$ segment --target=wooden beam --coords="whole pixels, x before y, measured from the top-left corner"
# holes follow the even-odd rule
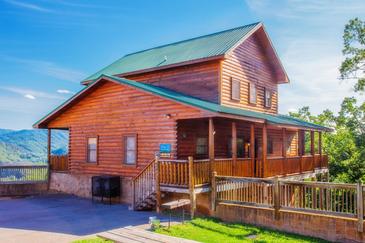
[[[311,155],[314,156],[315,152],[315,143],[314,139],[315,141],[314,135],[314,131],[311,131],[310,133],[311,147]]]
[[[48,163],[50,166],[51,151],[51,130],[52,129],[48,128],[48,132],[47,145],[47,155]]]
[[[262,165],[263,163],[262,167],[263,167],[262,177],[266,177],[265,176],[267,172],[267,162],[266,164],[267,156],[267,125],[266,122],[263,126],[262,131]]]
[[[233,176],[233,174],[235,170],[235,166],[237,159],[237,134],[236,123],[234,122],[232,122],[232,152],[232,156],[233,164],[231,169],[232,169],[231,175]]]
[[[258,176],[255,173],[255,126],[253,122],[250,126],[250,154],[251,162],[252,168],[251,166],[252,172],[251,174],[254,176]]]
[[[194,176],[194,168],[193,163],[194,165],[193,157],[189,156],[188,159],[188,164],[189,174],[188,172],[189,180],[189,189],[190,199],[191,215],[191,219],[193,219],[195,213],[196,207],[196,201]]]
[[[282,131],[282,157],[286,158],[287,156],[287,150],[286,145],[287,147],[287,141],[286,128],[283,128]]]
[[[361,181],[360,180],[357,184],[357,209],[358,225],[357,230],[362,233],[363,232],[364,216],[364,206],[363,193],[363,189]]]
[[[318,151],[321,156],[322,154],[322,132],[318,132],[319,137],[318,144]]]
[[[214,127],[213,118],[209,118],[208,138],[208,146],[209,158],[211,165],[211,169],[210,173],[212,176],[212,172],[214,171],[214,156],[215,158],[214,149]]]
[[[314,131],[311,131],[310,134],[311,147],[310,147],[312,158],[311,163],[312,161],[312,168],[314,172],[315,170],[315,163],[314,159],[315,151]]]
[[[323,163],[322,152],[322,132],[318,132],[318,137],[319,135],[318,140],[318,152],[320,156],[320,164],[321,168],[323,167]]]

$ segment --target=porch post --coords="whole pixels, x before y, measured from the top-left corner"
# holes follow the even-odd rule
[[[298,130],[298,154],[300,158],[300,172],[301,174],[303,169],[302,162],[302,157],[304,152],[303,149],[303,130]]]
[[[47,178],[47,189],[51,188],[50,187],[50,183],[51,171],[52,168],[50,167],[52,166],[51,163],[51,130],[52,129],[48,128],[47,139],[47,161],[48,165]]]
[[[236,123],[234,122],[232,122],[232,156],[233,164],[231,169],[232,169],[231,175],[233,176],[235,171],[235,167],[237,159],[237,132]]]
[[[286,128],[283,128],[282,131],[282,157],[285,158],[287,157],[286,148],[287,143]]]
[[[323,167],[322,164],[322,133],[320,130],[318,133],[319,137],[318,142],[318,152],[320,156],[320,160],[321,168]]]
[[[286,147],[287,145],[287,141],[286,128],[283,128],[282,131],[282,156],[285,163],[286,165],[287,155],[287,151]],[[282,163],[281,169],[282,173],[284,170],[283,166],[284,164]]]
[[[250,126],[250,151],[251,165],[252,173],[251,173],[253,177],[257,176],[255,172],[255,126],[253,122]]]
[[[208,141],[208,148],[210,164],[210,175],[212,175],[212,173],[214,170],[214,135],[214,127],[213,118],[209,118]]]
[[[262,133],[262,166],[263,168],[262,177],[265,177],[267,172],[267,139],[267,127],[266,123],[263,124]]]
[[[311,148],[312,163],[312,167],[313,171],[315,170],[315,166],[314,159],[315,151],[314,136],[314,131],[310,131]]]
[[[50,167],[51,151],[51,130],[52,129],[48,128],[47,139],[47,158],[49,167]]]

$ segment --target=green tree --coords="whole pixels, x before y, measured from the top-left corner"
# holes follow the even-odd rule
[[[355,79],[356,82],[354,87],[355,91],[365,91],[365,22],[357,18],[354,19],[350,20],[348,24],[346,24],[343,36],[344,45],[343,52],[345,59],[340,67],[341,79]]]
[[[323,133],[323,147],[324,153],[328,154],[329,158],[329,163],[330,177],[331,181],[346,182],[354,183],[360,179],[365,180],[365,152],[364,125],[365,113],[364,104],[358,106],[356,98],[345,98],[341,105],[341,109],[337,115],[328,110],[323,111],[322,113],[316,116],[311,114],[309,107],[304,107],[295,112],[290,113],[291,116],[311,122],[329,127],[335,130],[331,133]]]

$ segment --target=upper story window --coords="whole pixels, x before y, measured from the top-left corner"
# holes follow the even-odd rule
[[[199,155],[207,155],[208,153],[208,139],[205,137],[198,137],[196,141],[196,154]]]
[[[98,138],[96,137],[89,137],[87,140],[87,162],[90,163],[97,163],[97,156]]]
[[[126,135],[128,136],[124,136],[124,163],[127,164],[136,164],[137,158],[137,136],[135,135]]]
[[[256,104],[257,100],[257,93],[256,84],[251,82],[249,84],[249,103],[254,104]]]
[[[264,103],[265,107],[270,108],[271,108],[272,104],[272,91],[269,90],[265,88],[264,99]]]
[[[238,100],[239,102],[240,98],[240,81],[235,79],[231,78],[231,99],[234,100]]]

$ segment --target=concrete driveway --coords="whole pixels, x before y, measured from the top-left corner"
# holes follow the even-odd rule
[[[117,228],[128,226],[135,226],[148,223],[148,217],[157,215],[152,212],[139,212],[129,211],[127,205],[116,204],[114,205],[106,205],[99,203],[93,203],[89,200],[63,194],[52,194],[39,196],[15,199],[0,199],[0,243],[17,242],[68,242],[101,232]]]

